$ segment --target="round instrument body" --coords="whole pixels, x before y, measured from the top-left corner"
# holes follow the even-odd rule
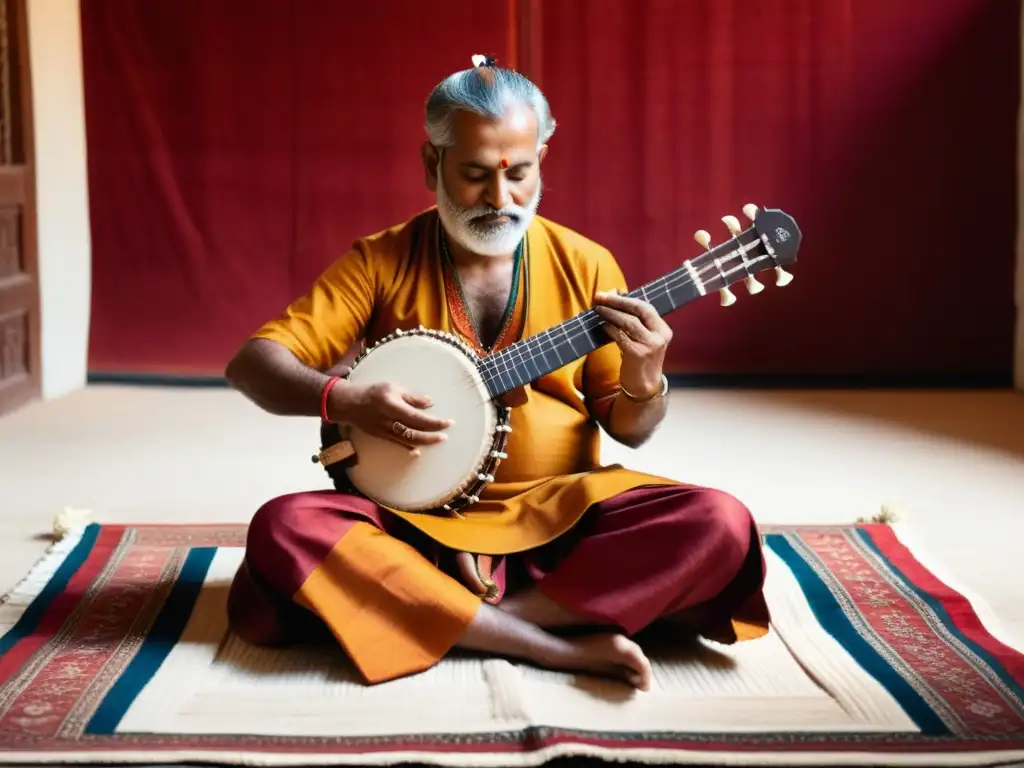
[[[420,447],[420,455],[414,456],[406,446],[366,433],[354,427],[344,427],[343,436],[354,446],[355,462],[345,470],[350,482],[361,494],[381,505],[406,512],[456,511],[477,501],[480,492],[491,480],[503,453],[508,428],[508,410],[494,402],[485,387],[477,363],[479,358],[469,346],[451,334],[422,329],[395,333],[364,351],[354,362],[347,380],[355,384],[392,383],[412,393],[429,396],[433,402],[429,415],[455,420],[444,442]]]

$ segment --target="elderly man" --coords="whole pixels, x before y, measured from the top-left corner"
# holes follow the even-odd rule
[[[624,276],[610,252],[580,235],[535,214],[541,195],[541,169],[555,125],[545,97],[528,79],[487,59],[440,82],[427,101],[423,169],[437,206],[383,232],[359,240],[324,271],[310,289],[248,339],[226,370],[231,384],[267,412],[347,424],[393,440],[395,423],[412,451],[442,441],[450,424],[421,394],[394,386],[358,385],[329,375],[353,344],[419,325],[455,333],[486,355],[596,305],[613,342],[533,383],[513,414],[510,453],[480,501],[466,512],[466,529],[434,527],[437,517],[382,508],[360,496],[335,490],[296,493],[271,500],[258,510],[250,524],[245,562],[234,580],[229,601],[230,625],[249,642],[274,645],[299,639],[327,628],[370,684],[429,669],[455,647],[524,660],[545,667],[616,677],[644,691],[651,686],[651,665],[635,636],[654,624],[728,644],[767,632],[768,614],[762,595],[764,565],[758,529],[742,502],[724,492],[599,463],[599,431],[633,448],[645,442],[665,417],[668,386],[661,367],[672,332],[650,305],[627,297]],[[454,564],[458,550],[490,553],[498,595],[486,599]],[[490,516],[486,533],[468,533],[475,514]]]

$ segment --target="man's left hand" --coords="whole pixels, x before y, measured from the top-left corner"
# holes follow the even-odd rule
[[[605,329],[621,349],[623,358],[620,373],[620,383],[625,390],[639,397],[655,394],[660,391],[665,353],[672,338],[671,329],[650,303],[615,293],[597,293],[595,310],[605,321]]]

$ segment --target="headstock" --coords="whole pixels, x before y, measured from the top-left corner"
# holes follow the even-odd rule
[[[750,295],[757,295],[766,287],[755,277],[755,273],[772,268],[775,273],[775,285],[785,288],[794,278],[784,267],[795,263],[802,239],[802,233],[792,217],[778,209],[759,210],[755,204],[746,204],[741,210],[753,224],[744,231],[735,216],[724,216],[722,221],[731,235],[730,239],[712,248],[710,233],[699,229],[694,235],[694,240],[709,252],[690,261],[691,272],[699,278],[702,287],[720,290],[721,306],[730,306],[738,300],[729,286],[742,281]]]

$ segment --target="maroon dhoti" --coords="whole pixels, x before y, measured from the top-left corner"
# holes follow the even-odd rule
[[[250,525],[245,563],[232,586],[229,608],[232,627],[250,642],[275,643],[296,641],[318,627],[329,629],[371,683],[423,670],[441,658],[459,640],[481,601],[459,582],[452,555],[404,521],[362,498],[331,491],[284,495],[265,504]],[[759,532],[747,508],[730,494],[708,488],[679,485],[639,488],[594,505],[568,533],[541,548],[500,558],[493,574],[502,596],[533,586],[566,611],[599,625],[634,635],[662,620],[726,644],[765,633],[770,618],[762,595],[764,564]]]

